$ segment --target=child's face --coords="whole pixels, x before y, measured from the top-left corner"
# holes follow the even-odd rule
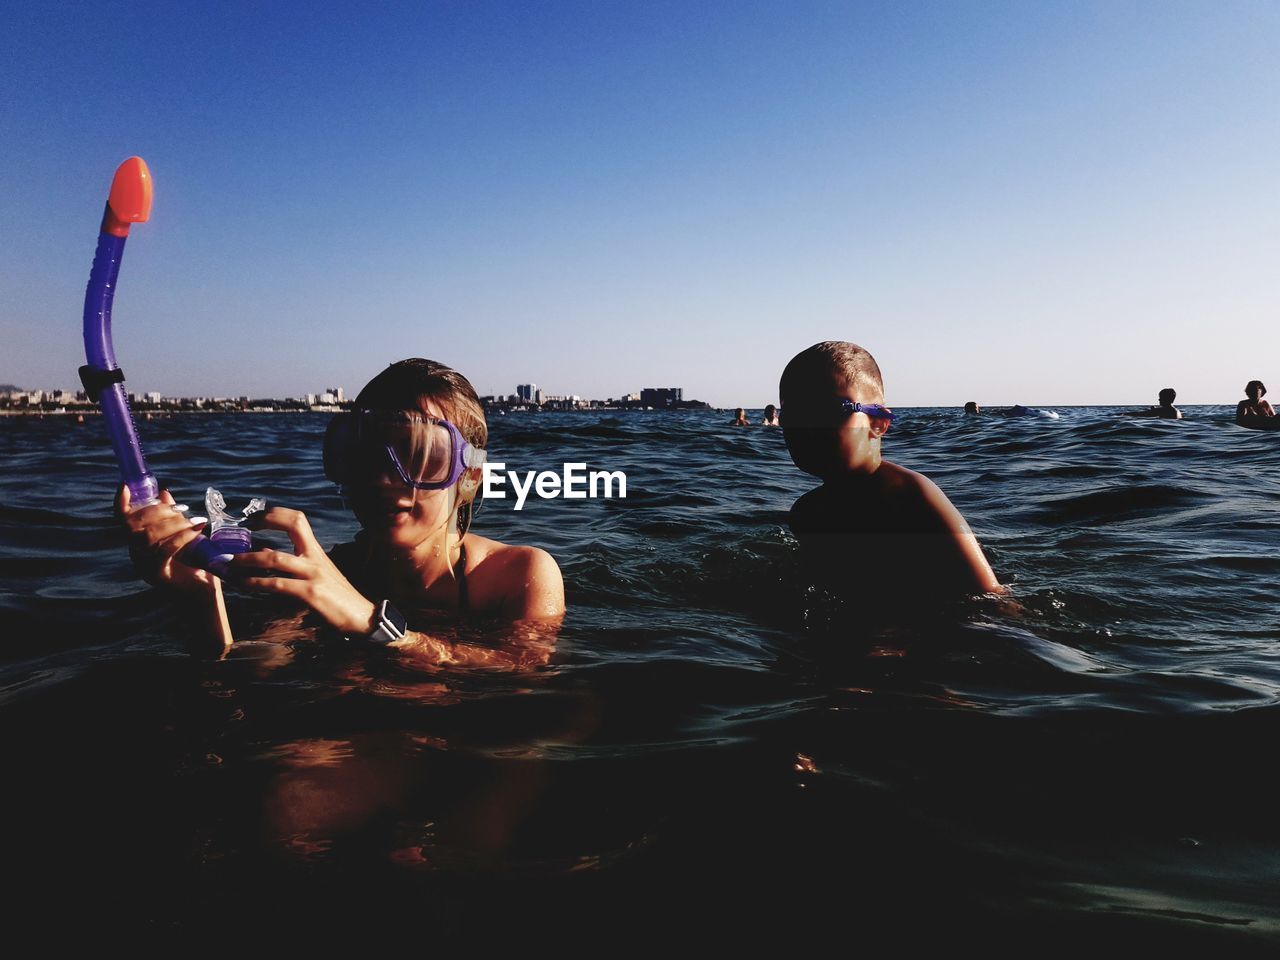
[[[880,464],[880,439],[888,427],[888,420],[872,418],[861,412],[849,414],[841,410],[840,401],[846,399],[861,403],[881,403],[882,397],[854,389],[838,371],[831,370],[820,377],[815,377],[802,394],[785,400],[782,405],[781,418],[786,443],[796,465],[806,472],[824,479],[835,478],[853,473],[873,472]]]
[[[379,543],[403,549],[413,549],[430,540],[441,537],[441,529],[449,520],[456,501],[457,487],[432,490],[415,490],[405,485],[392,470],[388,469],[375,481],[347,490],[347,498],[357,518],[368,535]],[[420,412],[443,420],[444,415],[437,404],[428,399]],[[466,474],[458,483],[467,482]]]

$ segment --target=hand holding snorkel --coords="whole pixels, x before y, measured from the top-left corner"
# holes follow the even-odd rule
[[[128,495],[121,498],[121,507],[132,512],[164,502],[156,479],[147,467],[123,385],[125,377],[115,358],[111,334],[111,310],[121,260],[131,224],[149,220],[154,184],[144,160],[132,156],[117,168],[109,194],[85,298],[83,332],[87,364],[79,370],[88,398],[100,404],[110,440]],[[206,494],[206,510],[209,514],[209,536],[197,535],[183,546],[177,557],[182,563],[217,574],[223,572],[232,556],[252,550],[251,535],[244,525],[265,510],[265,500],[255,498],[239,519],[226,514],[223,497],[211,487]],[[192,526],[175,507],[175,519],[185,531]],[[174,508],[171,497],[166,502]]]

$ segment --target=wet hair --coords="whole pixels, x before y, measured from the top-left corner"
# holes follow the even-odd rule
[[[1158,398],[1160,403],[1163,404],[1172,405],[1176,398],[1176,391],[1172,388],[1164,388],[1159,393]]]
[[[1245,389],[1246,396],[1255,388],[1258,390],[1259,397],[1264,396],[1268,392],[1262,381],[1258,380],[1251,380],[1246,384]]]
[[[974,401],[967,401],[964,406],[964,412],[967,414],[975,414],[979,412],[977,403]]]
[[[784,408],[789,397],[794,398],[808,391],[814,378],[834,371],[842,377],[850,388],[863,395],[867,402],[883,402],[883,382],[880,370],[873,356],[865,349],[851,342],[839,341],[825,341],[813,345],[792,358],[784,370],[780,382],[780,397]]]
[[[745,418],[745,408],[736,408],[735,414],[737,418]]]
[[[772,419],[776,414],[776,406],[772,404],[768,404],[764,409],[765,416]]]
[[[476,448],[483,449],[487,446],[488,430],[483,407],[473,386],[462,374],[439,362],[421,358],[409,358],[391,364],[366,384],[354,401],[355,408],[400,411],[414,411],[430,415],[426,400],[434,402],[446,420],[454,424],[466,441]],[[456,486],[456,532],[460,537],[466,534],[474,513],[473,503],[479,491],[479,485],[465,484],[461,479]]]

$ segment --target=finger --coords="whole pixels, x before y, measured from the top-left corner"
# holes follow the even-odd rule
[[[115,504],[116,515],[127,517],[132,513],[132,494],[127,484],[122,484],[117,493]],[[175,506],[175,500],[166,488],[159,493],[160,506]],[[158,504],[153,503],[139,509],[147,509]]]
[[[163,539],[177,532],[197,527],[204,522],[204,518],[188,518],[174,511],[172,506],[161,504],[137,510],[126,517],[126,522],[131,532],[144,535],[151,541]]]
[[[235,556],[229,563],[228,570],[242,569],[246,572],[253,570],[276,570],[300,577],[306,577],[311,571],[310,565],[302,559],[289,553],[275,550],[261,550],[248,552]]]
[[[167,489],[161,491],[160,496],[163,505],[167,505],[173,510],[179,513],[188,513],[191,507],[187,504],[180,504],[176,503],[171,493]],[[192,516],[190,520],[192,524],[207,522],[207,518],[199,516]]]
[[[153,544],[174,534],[192,528],[190,522],[180,515],[175,515],[145,518],[135,514],[128,521],[128,527],[131,535]]]
[[[315,538],[305,514],[299,511],[281,507],[273,507],[266,512],[261,523],[262,528],[281,530],[288,534],[296,552],[300,556],[321,552],[319,545]]]
[[[233,582],[239,586],[243,586],[261,592],[292,596],[301,598],[306,585],[300,581],[285,578],[263,577],[238,577]]]
[[[154,554],[166,561],[173,559],[184,548],[201,535],[191,528],[185,528],[154,544],[151,549]]]
[[[199,535],[195,531],[189,529],[178,532],[172,536],[152,544],[139,537],[133,537],[129,547],[129,554],[136,568],[148,582],[155,584],[162,582],[171,576],[173,564],[178,553]]]

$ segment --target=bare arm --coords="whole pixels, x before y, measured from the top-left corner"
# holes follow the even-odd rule
[[[977,539],[964,518],[937,485],[927,478],[917,474],[920,482],[919,488],[927,507],[943,526],[953,545],[955,562],[963,577],[969,580],[974,590],[985,593],[1003,594],[1007,590],[998,580],[985,556]]]
[[[546,551],[529,547],[510,547],[503,551],[501,558],[489,558],[484,565],[495,564],[495,569],[485,571],[484,592],[502,596],[502,612],[513,621],[509,634],[498,647],[492,647],[451,641],[413,630],[392,645],[431,664],[500,669],[525,669],[546,663],[554,651],[556,638],[565,610],[563,580],[558,565]]]
[[[404,638],[391,644],[403,653],[428,665],[517,671],[531,669],[546,664],[554,652],[560,624],[559,620],[525,620],[512,624],[510,634],[498,646],[492,647],[451,640],[410,629]]]
[[[563,586],[558,567],[546,552],[530,548],[511,548],[490,577],[489,589],[507,590],[516,599],[502,610],[517,622],[509,641],[496,649],[457,641],[413,630],[390,645],[430,664],[514,669],[547,661],[554,646],[554,636],[564,611]],[[292,596],[316,611],[335,631],[348,636],[365,636],[374,630],[376,606],[350,583],[320,546],[303,512],[275,507],[265,515],[263,526],[288,532],[296,553],[266,550],[239,555],[231,562],[239,583],[259,591]]]

